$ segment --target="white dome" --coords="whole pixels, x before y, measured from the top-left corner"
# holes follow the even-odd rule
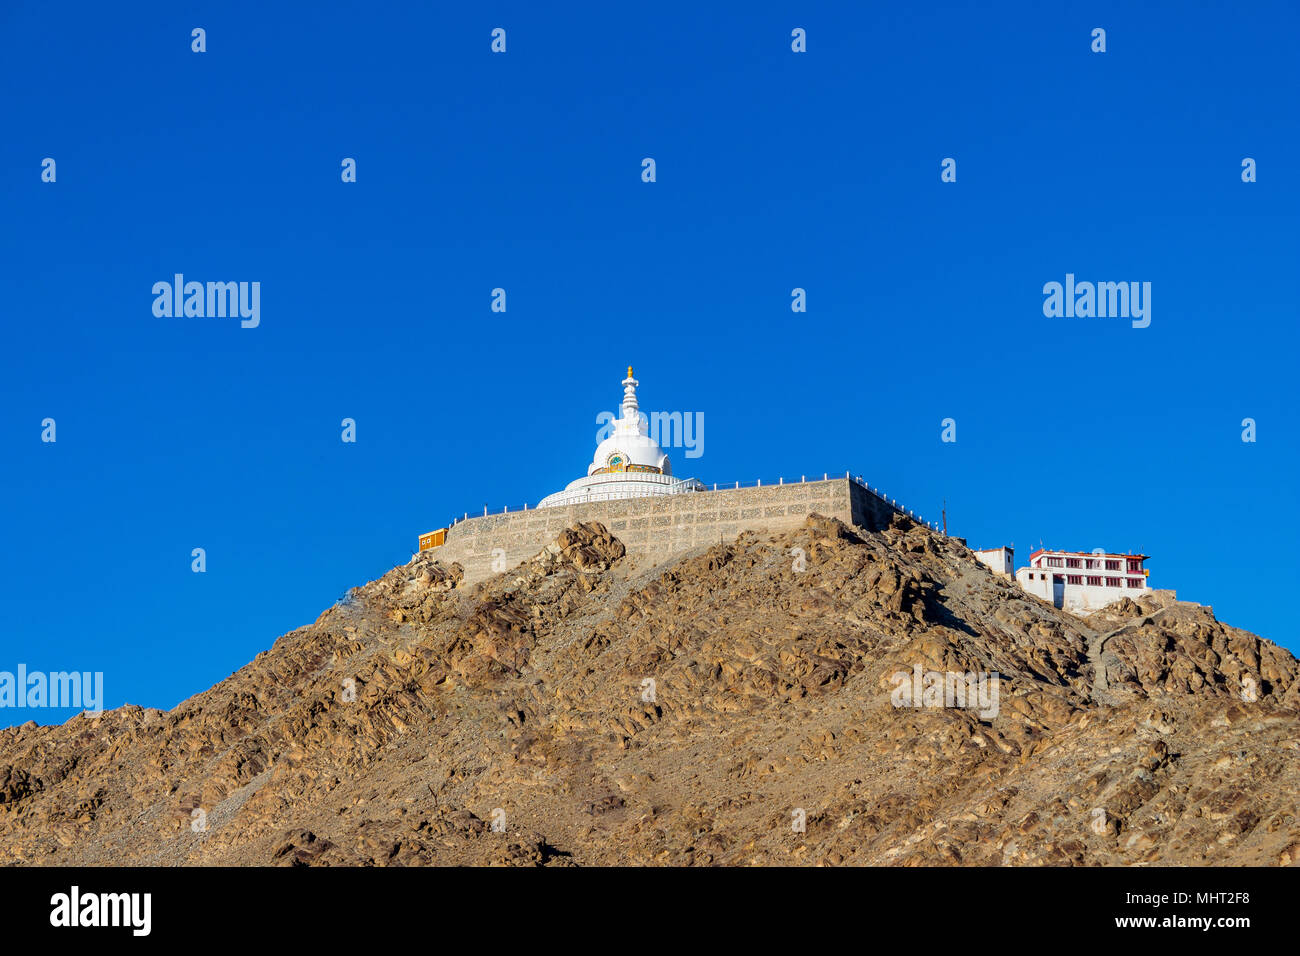
[[[668,457],[648,433],[647,421],[639,411],[635,390],[639,382],[632,377],[632,370],[629,366],[628,377],[623,381],[624,393],[620,418],[612,422],[613,434],[599,443],[587,472],[588,476],[599,474],[627,472],[651,472],[671,475],[671,467]]]
[[[614,423],[615,433],[599,443],[587,472],[588,476],[598,473],[625,471],[638,471],[645,468],[667,475],[672,475],[670,460],[659,445],[645,433],[621,428],[625,422],[621,419]],[[641,428],[646,427],[641,420]]]
[[[703,489],[695,479],[681,480],[673,478],[669,457],[649,435],[647,421],[639,411],[635,390],[638,384],[628,367],[628,377],[623,381],[624,393],[620,417],[611,423],[612,434],[599,442],[586,476],[569,483],[565,490],[546,496],[537,507],[548,507],[593,501],[678,493]]]

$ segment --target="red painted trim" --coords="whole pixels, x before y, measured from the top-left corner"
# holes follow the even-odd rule
[[[1039,549],[1029,555],[1030,560],[1040,555],[1098,558],[1131,558],[1145,561],[1151,557],[1147,555],[1128,553],[1111,553],[1095,554],[1091,552],[1078,552],[1060,551],[1048,549]]]

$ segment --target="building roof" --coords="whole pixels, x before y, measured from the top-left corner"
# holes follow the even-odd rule
[[[1149,559],[1148,555],[1137,553],[1105,553],[1065,551],[1041,548],[1029,554],[1030,560],[1042,554],[1046,554],[1092,558],[1136,558],[1144,560]]]
[[[1008,545],[999,547],[982,549],[974,549],[976,553],[990,553],[995,552],[1010,551],[1014,550],[1013,547]]]

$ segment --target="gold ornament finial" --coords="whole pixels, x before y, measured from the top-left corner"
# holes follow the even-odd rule
[[[627,376],[630,380],[633,376],[633,368],[630,364],[628,367]]]

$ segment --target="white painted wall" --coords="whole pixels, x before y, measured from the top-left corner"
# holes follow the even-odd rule
[[[1013,569],[1014,553],[1010,546],[997,549],[985,550],[978,550],[974,552],[977,559],[991,568],[994,572],[1011,576],[1015,573]]]
[[[1126,582],[1129,575],[1122,572],[1118,573],[1121,583],[1119,587],[1111,587],[1104,585],[1072,584],[1056,585],[1053,577],[1058,575],[1066,581],[1066,569],[1032,567],[1019,569],[1016,573],[1016,580],[1025,591],[1072,613],[1087,615],[1126,596],[1135,600],[1150,591],[1144,576],[1141,588],[1129,588]],[[1086,573],[1071,568],[1067,573],[1080,574],[1086,579]],[[1103,579],[1108,575],[1104,572],[1092,571],[1093,576],[1101,575]],[[1112,571],[1109,576],[1114,577],[1117,573]]]

